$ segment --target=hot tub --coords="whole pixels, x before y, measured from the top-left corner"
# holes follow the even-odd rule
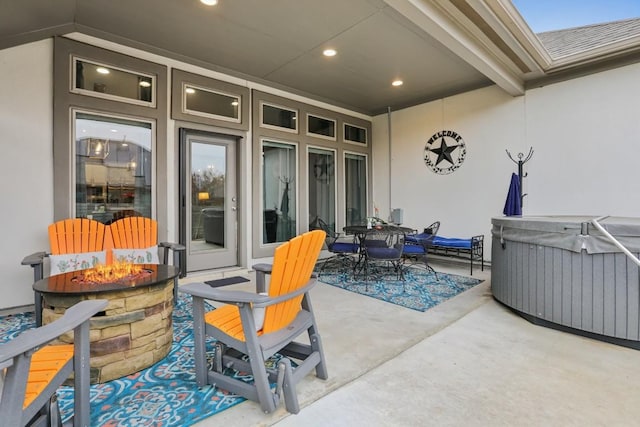
[[[537,217],[505,217],[492,219],[492,293],[495,298],[533,323],[574,333],[640,350],[640,269],[633,259],[629,256],[605,234],[610,234],[636,257],[640,254],[640,218],[604,217],[597,222],[607,231],[602,232],[591,221],[596,217],[586,216],[541,216]]]

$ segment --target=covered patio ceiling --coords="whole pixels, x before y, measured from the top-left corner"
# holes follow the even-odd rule
[[[602,50],[559,60],[552,59],[509,0],[334,0],[312,1],[290,0],[221,0],[215,7],[207,7],[198,0],[0,0],[0,49],[54,36],[81,33],[161,55],[370,115],[375,115],[494,84],[513,96],[522,95],[526,87],[563,79],[640,58],[638,38]],[[325,48],[337,49],[337,55],[328,59],[321,54]],[[400,78],[405,84],[396,88],[390,84]]]

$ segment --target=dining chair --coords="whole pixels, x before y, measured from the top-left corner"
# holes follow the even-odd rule
[[[362,240],[363,265],[365,281],[368,281],[372,267],[376,265],[381,265],[385,267],[391,267],[396,274],[398,280],[404,280],[404,274],[402,266],[403,262],[403,253],[405,238],[405,233],[399,230],[389,229],[384,229],[378,230],[374,228],[367,232]]]
[[[360,245],[356,241],[356,236],[354,235],[347,240],[339,233],[330,228],[326,222],[320,218],[316,218],[316,227],[325,232],[326,236],[325,241],[325,245],[327,250],[334,255],[322,260],[322,265],[318,273],[322,273],[327,265],[334,261],[338,261],[338,269],[343,272],[350,271],[354,266],[355,261],[353,257],[359,253]]]
[[[403,256],[410,259],[413,258],[422,260],[427,271],[433,272],[437,280],[437,272],[428,264],[428,256],[429,250],[432,246],[440,226],[440,222],[436,221],[424,229],[422,233],[407,234],[403,250]]]

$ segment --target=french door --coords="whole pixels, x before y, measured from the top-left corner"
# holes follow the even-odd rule
[[[180,129],[180,163],[181,167],[180,190],[181,209],[180,214],[180,240],[187,248],[186,265],[182,267],[188,272],[238,265],[237,241],[236,138],[186,129]]]

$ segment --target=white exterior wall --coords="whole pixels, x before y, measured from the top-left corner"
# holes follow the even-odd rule
[[[391,208],[404,208],[404,224],[419,229],[438,219],[442,222],[440,234],[451,237],[467,237],[477,234],[485,234],[485,257],[490,258],[490,218],[501,215],[511,174],[518,167],[506,157],[505,148],[515,156],[533,147],[536,153],[526,166],[524,214],[578,214],[640,216],[640,198],[635,196],[640,185],[635,175],[640,121],[637,116],[640,111],[640,64],[636,64],[528,91],[524,97],[512,98],[496,87],[490,87],[391,113],[391,149],[388,142],[388,115],[384,114],[373,118],[373,170],[371,214],[374,202],[383,218],[388,216]],[[0,254],[3,279],[0,283],[0,308],[32,304],[32,270],[19,264],[25,255],[48,248],[47,227],[53,220],[52,178],[53,174],[52,143],[52,39],[0,51],[0,132],[4,154],[0,158],[2,206],[0,232],[3,237]],[[460,169],[449,175],[436,175],[424,165],[424,145],[430,136],[443,129],[458,132],[466,142],[467,157]],[[216,78],[223,78],[219,74],[175,61],[93,40],[98,45]],[[174,121],[168,120],[169,170],[175,165]],[[247,182],[245,206],[250,210],[251,188]],[[250,171],[250,154],[241,162]],[[244,82],[247,86],[267,90],[264,86]],[[248,254],[248,265],[257,261]],[[169,185],[169,192],[176,192],[175,185]],[[175,234],[174,224],[170,224],[170,234]],[[250,224],[251,216],[248,212],[245,224]],[[169,182],[177,181],[174,173]],[[89,37],[76,37],[90,42]]]
[[[502,215],[511,175],[518,167],[507,156],[505,150],[509,150],[515,159],[519,152],[527,154],[530,146],[534,149],[533,158],[523,167],[528,176],[524,180],[524,215],[595,215],[640,216],[640,205],[637,157],[640,152],[640,84],[640,63],[527,91],[523,97],[511,98],[496,87],[490,87],[398,111],[392,113],[392,163],[391,208],[404,207],[404,224],[419,229],[437,220],[441,221],[440,235],[451,237],[468,237],[478,234],[485,234],[485,258],[490,259],[491,217]],[[461,135],[466,143],[467,157],[461,167],[450,175],[435,175],[424,163],[424,146],[428,139],[439,130],[452,130]],[[375,153],[384,153],[387,148],[387,115],[374,117],[373,129]],[[374,180],[383,181],[388,178],[377,174]],[[387,197],[376,192],[374,199]]]
[[[3,151],[0,157],[0,193],[2,197],[2,207],[0,211],[0,269],[2,276],[0,283],[0,307],[10,307],[29,304],[33,304],[33,274],[30,266],[20,266],[24,256],[39,250],[45,250],[48,244],[46,224],[51,223],[53,218],[53,204],[52,111],[53,87],[52,63],[53,40],[45,40],[13,48],[0,50],[0,142]]]

